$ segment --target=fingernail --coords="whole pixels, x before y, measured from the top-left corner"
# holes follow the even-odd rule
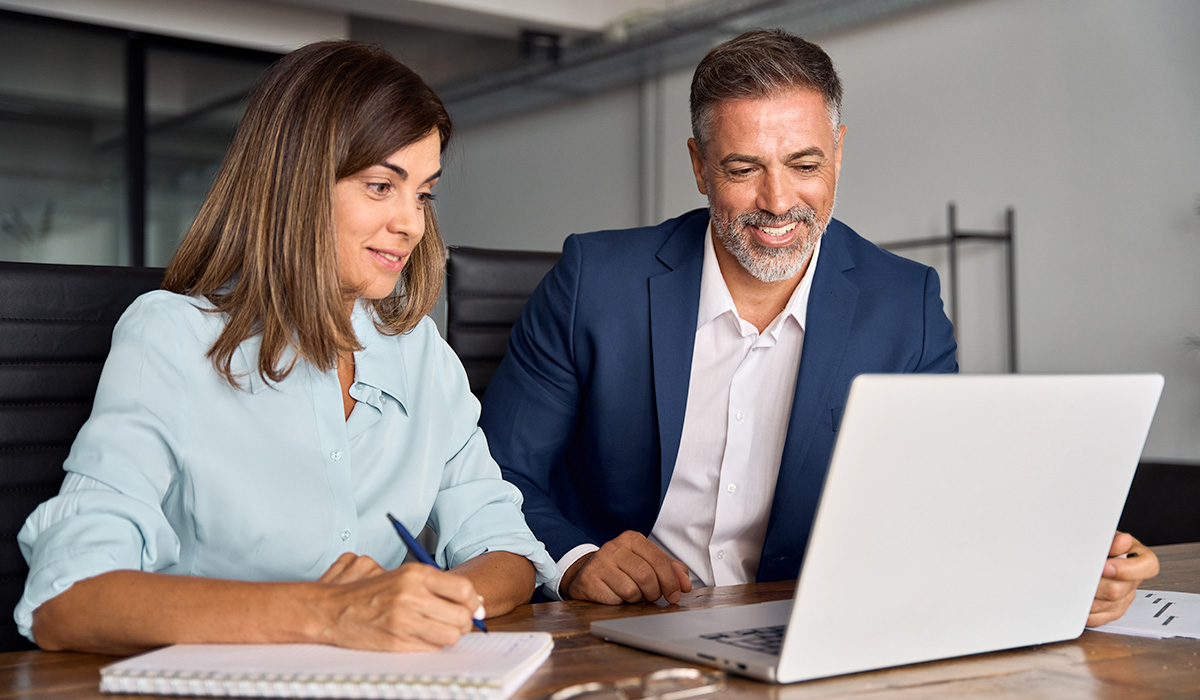
[[[485,607],[481,603],[474,613],[473,618],[476,620],[481,620],[485,619],[486,615]]]

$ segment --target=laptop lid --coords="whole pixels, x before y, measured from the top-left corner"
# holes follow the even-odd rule
[[[764,671],[752,670],[741,652],[712,661],[711,640],[684,641],[696,635],[697,621],[710,612],[736,628],[743,617],[727,612],[702,610],[652,618],[658,624],[631,631],[637,618],[593,624],[593,633],[624,643],[719,665],[734,671],[783,683],[1073,638],[1082,632],[1114,531],[1164,384],[1161,375],[862,375],[853,382],[803,564],[777,665]],[[703,656],[681,654],[679,646],[704,647]]]

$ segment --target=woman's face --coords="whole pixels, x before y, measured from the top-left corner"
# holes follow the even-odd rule
[[[439,132],[435,129],[423,138],[395,152],[383,161],[337,181],[334,188],[333,203],[338,249],[339,280],[343,289],[352,289],[359,298],[380,299],[392,293],[408,257],[422,238],[425,230],[425,210],[433,198],[431,190],[441,173]]]

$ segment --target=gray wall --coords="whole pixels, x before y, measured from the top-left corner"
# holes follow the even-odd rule
[[[837,217],[877,242],[944,234],[947,202],[957,202],[962,227],[999,229],[1005,206],[1016,207],[1020,370],[1027,372],[1162,372],[1167,382],[1145,457],[1200,462],[1200,352],[1185,341],[1200,329],[1200,87],[1200,3],[1177,0],[973,0],[943,5],[902,18],[835,35],[815,36],[836,61],[846,86],[844,120],[848,127]],[[567,233],[653,222],[704,203],[694,188],[686,153],[688,70],[637,88],[631,88],[461,133],[440,188],[439,214],[449,243],[508,248],[558,249]],[[963,250],[959,337],[964,372],[1002,372],[1007,360],[1003,296],[1003,252],[998,248],[974,243]],[[937,266],[946,280],[945,254],[933,249],[912,256]]]

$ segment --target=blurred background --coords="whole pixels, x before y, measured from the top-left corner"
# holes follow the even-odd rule
[[[751,27],[784,27],[824,46],[844,79],[847,134],[836,216],[861,234],[939,269],[965,372],[1162,372],[1167,383],[1143,459],[1200,464],[1200,77],[1200,2],[1180,0],[603,0],[0,0],[0,260],[164,266],[195,215],[240,116],[245,97],[267,65],[291,48],[323,38],[349,38],[381,44],[422,74],[442,96],[459,128],[439,188],[438,213],[449,244],[556,251],[568,233],[651,224],[706,204],[695,188],[686,151],[688,85],[693,67],[712,46]],[[959,230],[1011,234],[1011,239],[959,240],[955,269],[950,270],[950,204]]]

